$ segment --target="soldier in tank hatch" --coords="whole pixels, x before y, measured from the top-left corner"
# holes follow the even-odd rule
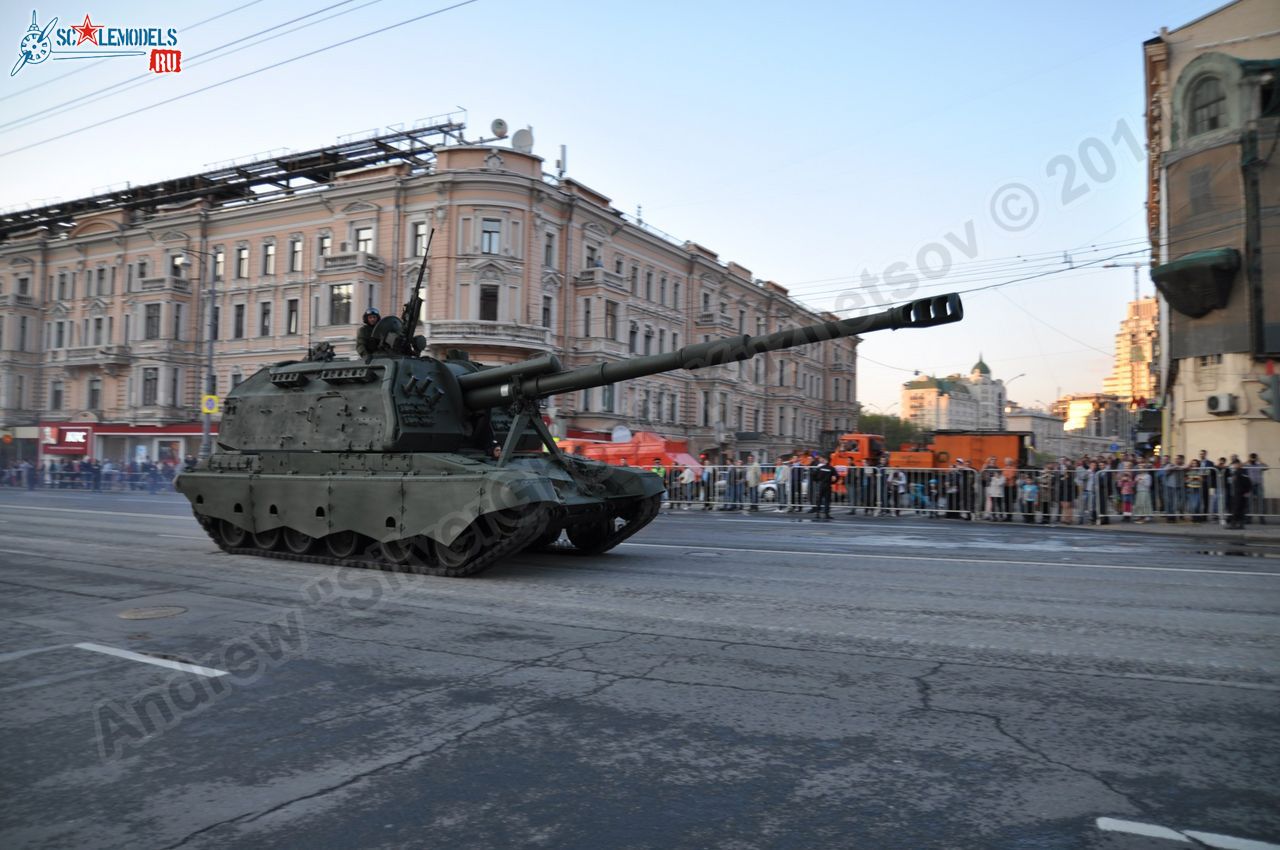
[[[379,311],[374,307],[370,307],[364,312],[361,325],[357,333],[356,344],[358,356],[367,360],[373,352],[372,332],[381,317]]]

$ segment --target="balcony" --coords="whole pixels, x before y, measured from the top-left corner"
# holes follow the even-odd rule
[[[129,364],[131,357],[129,346],[119,345],[108,346],[92,345],[56,350],[51,353],[53,362],[60,362],[69,367],[125,366]]]
[[[836,373],[850,373],[854,372],[854,364],[850,362],[842,362],[830,363],[826,368],[829,372]]]
[[[627,343],[605,338],[579,338],[572,347],[572,353],[580,355],[590,355],[613,356],[619,357],[630,356]]]
[[[704,312],[699,314],[695,324],[700,327],[712,327],[732,330],[736,330],[733,319],[728,314],[724,314],[712,312]]]
[[[35,307],[35,303],[34,299],[31,295],[27,295],[12,293],[0,295],[0,307],[9,307],[13,308],[24,307],[31,308]]]
[[[511,323],[470,320],[434,321],[423,323],[420,327],[430,346],[464,347],[477,344],[494,346],[530,349],[541,351],[549,350],[551,346],[551,332],[549,328]]]
[[[366,252],[348,252],[321,257],[321,264],[317,272],[322,275],[331,274],[348,274],[360,272],[378,276],[383,276],[386,267],[384,261],[377,256]]]
[[[191,280],[170,276],[141,279],[136,290],[141,293],[160,293],[191,294]]]
[[[600,267],[594,267],[580,271],[574,281],[577,287],[602,287],[615,290],[620,293],[630,294],[631,290],[629,285],[622,276]]]

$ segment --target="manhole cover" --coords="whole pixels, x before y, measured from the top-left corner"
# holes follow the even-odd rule
[[[172,617],[186,612],[187,608],[178,606],[155,606],[129,609],[119,614],[120,618],[128,620],[141,620],[165,618]]]

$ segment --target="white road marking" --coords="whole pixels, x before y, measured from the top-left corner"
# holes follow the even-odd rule
[[[0,654],[0,663],[16,660],[27,656],[57,650],[71,646],[66,644],[61,644],[24,650],[20,650],[2,654]]]
[[[1113,831],[1171,840],[1183,843],[1191,843],[1190,839],[1178,831],[1161,826],[1111,818],[1103,817],[1097,819],[1096,824],[1099,829],[1106,831]]]
[[[619,546],[751,553],[756,554],[808,556],[867,559],[919,561],[954,563],[959,562],[998,565],[1022,565],[1059,567],[1063,566],[1107,570],[1168,572],[1175,573],[1198,573],[1232,575],[1280,577],[1280,573],[1190,568],[1103,564],[1087,564],[1075,562],[985,559],[958,556],[952,558],[910,555],[766,549],[624,542]]]
[[[176,520],[186,522],[192,521],[192,517],[184,516],[176,516],[161,514],[134,512],[122,512],[101,510],[79,509],[60,508],[37,506],[30,506],[7,504],[0,504],[0,510],[7,509],[88,514],[102,514],[110,516],[137,517],[156,519]]]
[[[109,655],[125,659],[168,668],[212,678],[228,675],[227,671],[163,659],[112,647],[91,643],[81,643],[73,645],[77,648]]]
[[[1113,831],[1165,839],[1190,844],[1193,840],[1219,850],[1280,850],[1280,845],[1259,841],[1218,834],[1188,830],[1180,831],[1157,825],[1104,817],[1097,819],[1096,823],[1099,829],[1106,831]]]

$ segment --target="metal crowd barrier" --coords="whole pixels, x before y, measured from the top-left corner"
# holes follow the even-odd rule
[[[158,470],[153,477],[150,472],[114,469],[110,470],[100,470],[96,476],[91,470],[34,469],[30,472],[34,480],[30,482],[33,487],[42,489],[108,492],[120,492],[137,491],[146,492],[167,490],[172,488],[176,470]],[[26,488],[29,482],[19,469],[0,479],[0,486],[8,486],[16,488]]]
[[[831,512],[864,515],[907,515],[1032,524],[1080,525],[1119,522],[1201,522],[1226,524],[1231,516],[1230,477],[1212,467],[1176,471],[1140,467],[1091,470],[1082,466],[1055,468],[918,468],[864,467],[842,468],[831,495]],[[673,510],[815,512],[818,492],[811,467],[763,467],[761,484],[753,486],[746,466],[706,466],[689,480],[679,469],[666,470],[667,508]],[[1269,512],[1264,490],[1259,485],[1246,501],[1245,521],[1280,522],[1280,518]]]

